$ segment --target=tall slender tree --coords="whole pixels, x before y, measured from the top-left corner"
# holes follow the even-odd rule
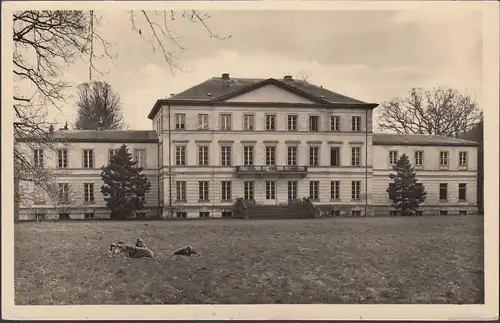
[[[123,219],[132,216],[134,211],[143,209],[144,205],[143,199],[152,186],[146,175],[142,174],[143,168],[136,166],[137,162],[132,159],[132,155],[128,150],[127,146],[124,143],[117,152],[111,157],[108,165],[102,167],[101,177],[104,183],[101,188],[107,208],[111,210],[111,218],[116,219]]]
[[[403,154],[392,168],[395,173],[388,175],[393,181],[386,190],[389,195],[389,197],[392,201],[392,205],[397,211],[399,213],[403,215],[411,215],[418,207],[422,203],[426,200],[427,193],[423,184],[418,183],[414,167],[410,163],[406,154]]]
[[[77,110],[77,115],[74,124],[74,129],[85,130],[93,130],[100,126],[104,129],[111,130],[120,130],[125,128],[121,103],[119,94],[114,91],[109,83],[101,81],[82,83],[78,88],[78,97],[76,102]]]

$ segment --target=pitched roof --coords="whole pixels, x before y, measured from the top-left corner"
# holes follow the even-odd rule
[[[474,141],[435,135],[413,134],[400,134],[378,133],[374,133],[373,138],[373,145],[394,145],[417,146],[478,146],[479,144]]]
[[[118,143],[157,143],[159,140],[156,131],[132,130],[61,130],[59,131],[54,131],[50,136],[55,139],[60,139],[69,142],[95,142]],[[26,142],[30,140],[22,140]]]

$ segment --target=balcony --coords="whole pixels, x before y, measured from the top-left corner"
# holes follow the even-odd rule
[[[236,166],[235,171],[237,176],[248,176],[271,177],[305,177],[307,174],[307,166],[288,166],[276,165],[270,166],[247,165],[243,166]]]

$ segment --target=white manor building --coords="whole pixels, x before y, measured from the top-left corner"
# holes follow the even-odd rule
[[[309,209],[301,209],[288,201],[309,197],[314,206],[335,215],[360,216],[388,215],[391,210],[387,189],[392,166],[403,152],[408,155],[428,193],[427,201],[418,210],[424,215],[477,213],[476,186],[477,160],[477,142],[427,135],[403,135],[372,133],[372,116],[377,104],[362,102],[286,75],[283,79],[231,78],[228,73],[208,80],[178,94],[157,101],[148,116],[154,126],[152,131],[65,130],[55,131],[53,135],[66,140],[53,150],[34,149],[32,144],[25,146],[37,166],[53,169],[58,174],[56,179],[63,196],[71,195],[71,203],[59,206],[30,183],[21,183],[21,189],[33,198],[22,200],[20,219],[95,218],[110,216],[101,193],[100,167],[108,163],[109,156],[125,142],[153,184],[146,198],[146,207],[139,215],[151,217],[220,217],[234,215],[236,200],[242,198],[247,209],[270,216],[281,211],[307,214]]]

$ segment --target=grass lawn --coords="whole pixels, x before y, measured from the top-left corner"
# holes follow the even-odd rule
[[[412,303],[484,303],[483,272],[483,218],[479,216],[451,216],[447,217],[373,218],[347,218],[304,220],[265,220],[261,221],[219,220],[132,222],[58,222],[20,223],[15,225],[15,282],[16,304],[48,305],[55,304],[169,304],[192,303]],[[132,243],[140,236],[155,253],[155,259],[129,259],[121,256],[111,257],[108,253],[109,243],[120,240]],[[193,258],[173,256],[173,251],[190,244],[202,255]]]

